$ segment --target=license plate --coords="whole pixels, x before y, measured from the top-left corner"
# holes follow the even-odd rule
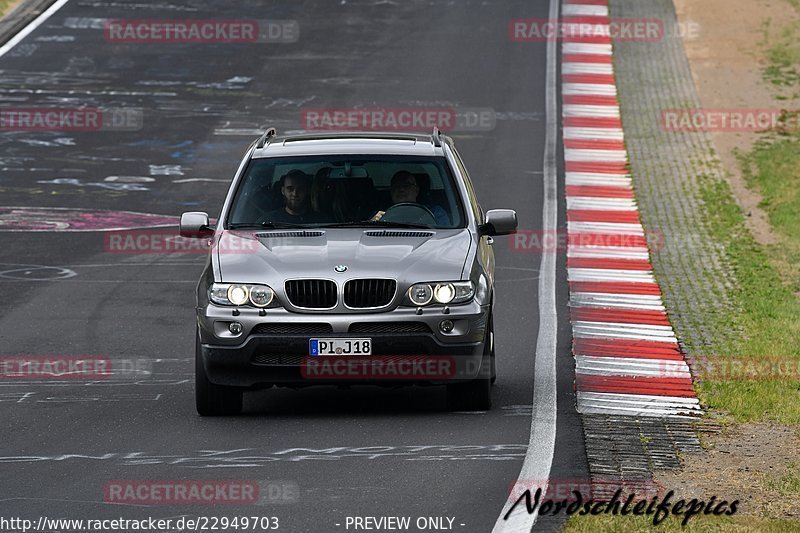
[[[351,338],[345,339],[337,338],[339,339],[310,339],[309,344],[309,354],[312,356],[337,355],[371,355],[371,339],[366,338],[352,339]]]

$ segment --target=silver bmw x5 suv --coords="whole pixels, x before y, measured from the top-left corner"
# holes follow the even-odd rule
[[[209,239],[210,253],[197,288],[196,405],[201,416],[240,413],[244,391],[275,386],[301,387],[311,385],[446,385],[448,406],[455,410],[489,410],[495,373],[492,309],[494,304],[494,257],[491,237],[516,232],[517,220],[514,210],[481,211],[464,164],[451,139],[434,129],[431,135],[386,133],[336,133],[278,136],[272,128],[250,146],[232,182],[216,224],[211,226],[207,213],[189,212],[181,216],[180,232],[183,237]]]

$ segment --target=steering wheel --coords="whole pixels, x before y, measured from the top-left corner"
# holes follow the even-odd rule
[[[435,225],[436,221],[435,216],[429,208],[422,204],[414,202],[401,202],[388,207],[381,219],[388,222],[394,222],[415,224],[428,225]]]

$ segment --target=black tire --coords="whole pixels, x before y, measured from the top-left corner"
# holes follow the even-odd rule
[[[202,360],[200,350],[199,332],[196,337],[195,372],[195,395],[197,412],[202,416],[212,416],[235,415],[241,412],[243,404],[243,391],[239,388],[215,385],[208,380]]]
[[[447,385],[447,406],[450,411],[487,411],[491,409],[491,398],[492,384],[495,378],[494,373],[493,343],[489,343],[489,337],[493,327],[490,315],[487,337],[478,377],[472,381],[451,384]],[[489,376],[484,378],[489,370]]]
[[[497,379],[496,361],[495,350],[494,334],[493,321],[493,314],[490,314],[488,322],[488,327],[487,341],[491,343],[491,346],[489,354],[490,358],[491,380],[491,384],[494,385]]]

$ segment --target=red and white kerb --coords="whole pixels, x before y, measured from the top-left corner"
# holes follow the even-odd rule
[[[567,261],[574,354],[576,362],[576,384],[579,412],[643,416],[682,417],[700,414],[700,406],[693,389],[691,375],[665,311],[659,286],[654,277],[630,176],[613,68],[608,0],[564,0],[562,23],[592,24],[598,27],[586,36],[566,36],[562,45],[563,130],[565,154],[567,217],[569,239]],[[631,238],[613,239],[610,235],[623,235]],[[596,246],[593,242],[621,244]]]

